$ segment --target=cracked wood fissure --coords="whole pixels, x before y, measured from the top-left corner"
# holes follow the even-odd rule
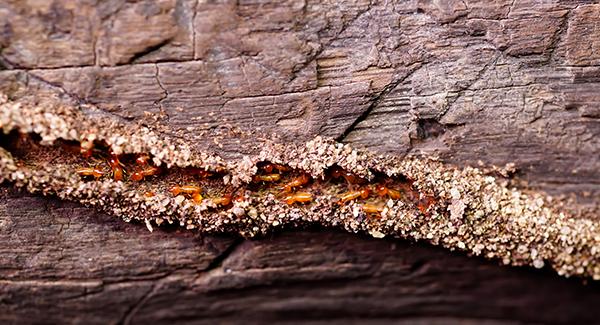
[[[245,236],[263,235],[281,227],[299,227],[315,223],[322,226],[342,227],[351,232],[367,232],[377,238],[392,236],[421,240],[491,258],[499,258],[506,264],[520,265],[529,264],[541,269],[547,262],[562,275],[581,275],[600,280],[600,228],[595,220],[584,218],[574,219],[563,211],[562,204],[535,192],[521,192],[474,168],[461,169],[428,159],[383,157],[317,138],[304,144],[280,144],[264,140],[259,154],[230,161],[190,146],[184,134],[179,139],[165,136],[145,126],[134,128],[104,116],[94,117],[97,108],[86,106],[89,118],[81,114],[81,107],[54,106],[51,99],[44,100],[38,96],[34,104],[23,100],[13,101],[0,93],[0,120],[4,133],[0,164],[2,177],[31,192],[48,194],[94,206],[124,219],[144,221],[150,231],[165,222],[204,232],[237,232]],[[108,156],[114,179],[97,164]],[[53,154],[49,156],[44,146],[51,146]],[[347,182],[335,182],[342,174]],[[71,153],[73,146],[83,157]],[[495,169],[502,175],[511,170]],[[368,200],[377,191],[379,198]],[[94,160],[96,165],[87,167]]]
[[[90,2],[58,0],[50,2],[7,2],[0,4],[0,91],[26,106],[63,105],[80,108],[84,115],[119,120],[124,130],[145,127],[194,147],[193,151],[217,153],[228,163],[259,155],[264,138],[303,143],[319,135],[340,140],[357,148],[399,156],[435,156],[460,167],[515,164],[516,174],[498,181],[507,186],[544,191],[566,203],[560,209],[580,220],[598,221],[600,197],[600,119],[598,87],[600,71],[598,16],[600,5],[588,1],[550,2],[522,0],[415,2],[377,1],[312,1],[208,2],[192,0]],[[5,244],[1,263],[0,319],[18,323],[23,317],[65,323],[85,319],[86,323],[190,320],[201,316],[208,320],[283,319],[295,310],[306,318],[328,317],[332,320],[383,319],[450,323],[467,321],[592,323],[597,321],[598,287],[552,277],[550,272],[502,268],[485,261],[417,245],[326,232],[292,233],[271,240],[243,241],[227,254],[233,239],[198,235],[163,225],[150,235],[142,224],[124,224],[69,203],[7,191],[0,206],[0,234]],[[487,170],[496,177],[501,170]]]

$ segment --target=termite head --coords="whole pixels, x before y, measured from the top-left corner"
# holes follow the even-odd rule
[[[350,184],[362,184],[366,182],[366,180],[362,178],[351,172],[345,170],[338,166],[335,166],[331,172],[331,176],[336,179],[342,177]]]
[[[144,175],[142,171],[137,171],[133,173],[132,173],[129,179],[133,181],[141,181],[144,177]]]
[[[360,190],[360,194],[361,198],[366,199],[368,198],[371,192],[372,191],[368,188],[364,188]]]
[[[384,196],[386,195],[388,191],[386,186],[381,184],[377,184],[375,188],[376,193],[380,196]]]
[[[174,186],[170,188],[169,191],[172,195],[176,196],[180,194],[181,192],[181,188],[178,186]]]
[[[192,199],[195,203],[199,203],[198,204],[202,202],[203,198],[203,196],[198,192],[199,193],[195,193],[192,195]]]
[[[285,185],[282,189],[284,192],[288,192],[288,193],[292,192],[295,188],[303,186],[307,184],[310,180],[310,176],[306,173],[302,173],[301,175]]]

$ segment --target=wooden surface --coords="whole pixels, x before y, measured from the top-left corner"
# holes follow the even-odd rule
[[[113,217],[94,213],[75,204],[4,190],[0,207],[0,239],[3,244],[0,256],[0,320],[4,323],[40,322],[45,323],[169,323],[175,321],[195,323],[324,320],[342,323],[352,321],[437,323],[441,324],[481,322],[499,323],[528,322],[569,323],[594,323],[600,315],[597,306],[600,296],[598,283],[583,284],[581,280],[560,278],[551,271],[513,268],[424,245],[395,240],[380,240],[334,231],[311,230],[288,232],[259,240],[246,240],[225,236],[205,236],[178,229],[162,229],[151,233],[141,224],[127,224]]]
[[[361,147],[393,154],[434,154],[459,165],[516,163],[518,179],[553,194],[575,194],[583,208],[600,203],[600,50],[599,5],[583,1],[280,1],[226,1],[218,3],[199,1],[70,1],[26,2],[0,1],[0,85],[5,91],[16,78],[37,78],[48,88],[62,89],[78,101],[96,104],[112,116],[125,121],[147,123],[148,113],[156,114],[170,129],[191,132],[198,144],[234,158],[252,138],[226,139],[218,145],[210,135],[231,127],[277,134],[284,139],[302,141],[321,134]],[[0,317],[6,321],[141,322],[150,319],[192,321],[201,317],[208,321],[311,319],[440,322],[476,321],[595,322],[600,288],[531,269],[511,269],[433,248],[397,241],[380,241],[332,231],[290,232],[254,242],[224,237],[207,237],[177,229],[150,233],[140,225],[130,225],[69,203],[12,193],[2,199]],[[37,89],[30,96],[44,96],[44,89]]]

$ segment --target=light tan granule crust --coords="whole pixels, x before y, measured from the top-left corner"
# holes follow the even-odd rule
[[[355,203],[339,207],[327,196],[316,197],[312,204],[305,206],[289,206],[270,194],[259,198],[248,197],[224,211],[211,210],[207,204],[194,205],[185,200],[159,193],[150,200],[128,184],[109,180],[84,182],[67,166],[57,165],[35,170],[17,165],[9,152],[0,147],[0,180],[7,180],[34,193],[54,194],[63,199],[74,200],[121,217],[126,221],[135,220],[143,222],[149,229],[167,223],[176,223],[188,229],[198,229],[204,232],[237,232],[245,236],[256,236],[284,227],[318,223],[324,226],[342,227],[351,232],[366,232],[377,238],[388,236],[420,240],[490,258],[512,265],[530,265],[538,269],[548,265],[564,276],[578,275],[600,280],[600,228],[597,221],[571,218],[552,206],[543,193],[525,193],[505,186],[475,167],[458,168],[428,159],[385,157],[354,149],[346,145],[317,138],[304,144],[288,145],[267,142],[260,154],[233,162],[227,162],[216,155],[193,150],[183,140],[166,137],[144,127],[133,129],[105,117],[94,117],[95,107],[39,106],[10,101],[0,93],[0,126],[6,133],[13,129],[40,134],[43,144],[50,144],[59,139],[81,141],[103,140],[117,153],[152,153],[155,164],[163,166],[197,166],[211,169],[224,168],[230,172],[226,182],[237,185],[249,182],[256,171],[256,162],[269,161],[305,170],[316,178],[322,177],[326,169],[335,164],[366,178],[372,178],[374,170],[391,176],[403,175],[413,180],[419,191],[440,197],[439,203],[429,209],[430,215],[426,217],[399,201],[388,201],[381,219],[368,219]]]

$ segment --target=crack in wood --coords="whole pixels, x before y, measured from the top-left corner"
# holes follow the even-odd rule
[[[147,56],[157,52],[162,48],[167,45],[169,45],[172,40],[172,38],[167,38],[154,45],[150,45],[143,49],[138,52],[134,53],[129,59],[129,60],[121,64],[124,65],[128,65],[132,63],[137,61],[145,56]]]
[[[371,113],[380,103],[385,97],[389,93],[396,89],[396,87],[409,78],[416,72],[421,68],[427,64],[426,62],[417,62],[410,65],[412,66],[411,70],[402,77],[396,80],[391,82],[386,86],[376,95],[371,99],[371,104],[340,134],[336,139],[337,142],[342,142],[356,127],[358,125],[369,117]]]

